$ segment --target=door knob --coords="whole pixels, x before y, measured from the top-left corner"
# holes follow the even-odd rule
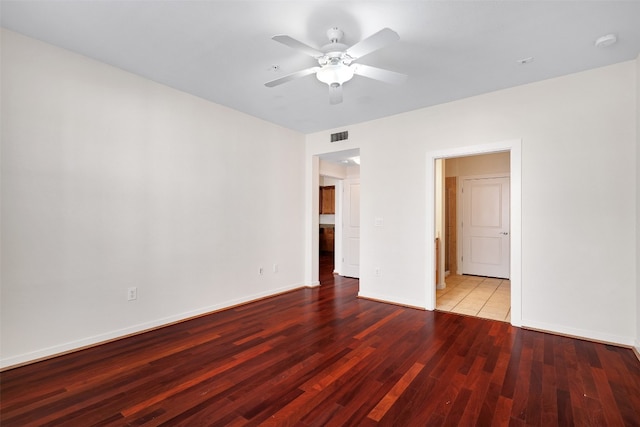
[[[506,232],[500,232],[500,234],[504,235],[508,235],[510,233]]]

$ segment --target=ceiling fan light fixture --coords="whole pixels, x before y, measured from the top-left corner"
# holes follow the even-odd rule
[[[317,71],[316,76],[318,80],[330,86],[337,84],[337,85],[341,85],[346,82],[352,79],[354,75],[354,70],[352,67],[342,64],[333,65],[329,64],[323,67]]]

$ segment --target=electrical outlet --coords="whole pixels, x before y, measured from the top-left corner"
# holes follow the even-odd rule
[[[378,267],[376,267],[374,271],[375,275],[375,276],[379,277],[380,275],[380,268]]]
[[[278,271],[278,264],[275,264],[274,262],[273,267],[273,273],[277,273]]]
[[[137,298],[137,287],[129,287],[127,291],[127,300],[129,301],[138,299]]]
[[[264,271],[263,267],[259,267],[259,275],[263,275]]]

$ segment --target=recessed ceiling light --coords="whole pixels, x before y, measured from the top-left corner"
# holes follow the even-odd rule
[[[528,64],[534,61],[534,57],[526,57],[528,58],[523,58],[516,61],[518,63],[522,65],[527,64]]]
[[[608,34],[603,36],[596,39],[594,44],[596,47],[603,48],[612,45],[617,42],[617,36],[614,34]]]

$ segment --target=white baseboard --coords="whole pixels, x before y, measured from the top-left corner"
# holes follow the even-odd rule
[[[240,298],[174,315],[104,333],[25,353],[0,359],[0,370],[38,361],[101,344],[162,327],[197,317],[259,300],[305,287],[301,284],[296,284]]]
[[[361,298],[386,303],[408,307],[422,310],[426,310],[425,302],[417,302],[413,300],[409,300],[394,298],[392,298],[387,295],[378,294],[372,293],[367,293],[359,292],[357,297]]]
[[[551,333],[594,341],[619,345],[629,347],[634,347],[634,339],[629,337],[587,330],[560,325],[550,324],[543,322],[534,321],[527,319],[522,319],[522,328],[528,329],[527,328]]]

